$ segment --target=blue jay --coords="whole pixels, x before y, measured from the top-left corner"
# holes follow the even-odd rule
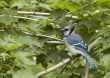
[[[74,28],[71,26],[66,26],[66,28],[65,26],[63,30],[64,34],[64,40],[65,44],[70,52],[71,53],[74,55],[80,54],[85,57],[87,61],[93,69],[97,69],[98,68],[96,64],[95,64],[90,56],[89,52],[88,47],[84,42],[82,38],[77,34],[74,32]]]

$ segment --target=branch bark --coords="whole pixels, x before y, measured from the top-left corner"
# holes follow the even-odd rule
[[[92,49],[99,44],[99,42],[98,41],[102,38],[100,37],[99,37],[91,43],[88,48],[89,48],[90,51]]]
[[[34,15],[45,16],[49,16],[50,14],[50,13],[38,12],[33,12],[21,11],[17,11],[18,14],[23,14],[30,15]]]
[[[58,39],[59,38],[51,37],[52,36],[42,35],[42,34],[36,34],[29,31],[26,31],[18,28],[18,30],[22,31],[24,34],[26,34],[26,35],[30,35],[30,36],[36,36],[36,37],[44,37],[44,38],[48,38],[53,40],[57,40],[55,42],[52,42],[50,41],[50,43],[58,43],[59,44],[60,43],[60,44],[63,43],[63,40],[62,39]],[[49,43],[49,40],[48,43]],[[57,42],[56,42],[57,41]]]
[[[88,65],[87,61],[86,59],[86,63],[85,72],[85,78],[88,78],[89,74],[89,63]]]
[[[66,59],[54,66],[48,69],[37,74],[37,77],[40,77],[44,75],[57,69],[66,64],[70,61],[70,58],[68,58]]]
[[[37,34],[33,34],[34,36],[43,37],[55,40],[63,42],[63,40],[53,37],[45,35]]]
[[[11,17],[17,18],[21,18],[22,19],[34,21],[39,21],[36,19],[26,17],[18,16],[13,16]]]
[[[69,58],[68,58],[66,59],[54,66],[48,69],[37,74],[37,77],[40,77],[49,73],[61,67],[62,66],[63,66],[72,60]],[[88,46],[90,50],[94,48],[97,44],[100,38],[98,38],[94,41]],[[86,74],[85,78],[87,76],[88,78],[89,70],[88,69],[90,68],[87,67],[87,69],[85,73]],[[76,61],[78,59],[73,60]],[[87,66],[88,66],[89,65],[85,65]]]
[[[33,21],[37,21],[39,20],[31,18],[20,16],[9,16],[11,17],[24,19]],[[6,16],[4,15],[0,15],[1,16]]]
[[[45,43],[54,44],[64,44],[63,40],[62,42],[60,41],[48,41]]]

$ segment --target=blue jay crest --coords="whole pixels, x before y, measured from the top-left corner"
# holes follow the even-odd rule
[[[88,46],[85,44],[83,40],[79,35],[74,32],[74,27],[73,27],[69,25],[70,26],[65,26],[63,30],[64,34],[64,40],[65,44],[67,47],[70,53],[73,55],[81,54],[83,56],[87,59],[87,61],[93,69],[97,69],[97,66],[93,61],[90,55],[90,53],[88,49]]]

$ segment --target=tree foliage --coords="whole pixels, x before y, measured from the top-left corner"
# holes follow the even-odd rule
[[[68,24],[71,24],[75,26],[75,31],[82,36],[84,40],[88,45],[93,41],[98,38],[101,37],[100,41],[99,41],[97,46],[93,49],[92,50],[91,55],[94,59],[99,68],[97,71],[90,69],[89,78],[109,78],[110,76],[110,53],[109,55],[110,49],[110,0],[0,0],[0,78],[36,78],[36,74],[46,69],[55,65],[64,59],[68,57],[69,57],[67,53],[68,52],[64,45],[60,45],[47,43],[47,41],[52,40],[54,39],[51,39],[31,34],[41,34],[61,39],[63,38],[63,36],[60,31],[61,28]],[[46,75],[42,78],[84,78],[85,64],[83,60],[78,60],[73,64],[72,62],[68,65]],[[50,13],[49,16],[45,15],[39,16],[41,15],[29,14],[23,14],[17,13],[17,11],[36,12]],[[77,16],[78,18],[79,19],[72,18],[72,16]]]

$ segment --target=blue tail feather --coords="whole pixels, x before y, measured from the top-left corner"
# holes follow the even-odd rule
[[[87,61],[93,69],[97,69],[98,68],[96,64],[95,64],[90,56],[91,55],[86,54],[84,55],[87,60]]]

